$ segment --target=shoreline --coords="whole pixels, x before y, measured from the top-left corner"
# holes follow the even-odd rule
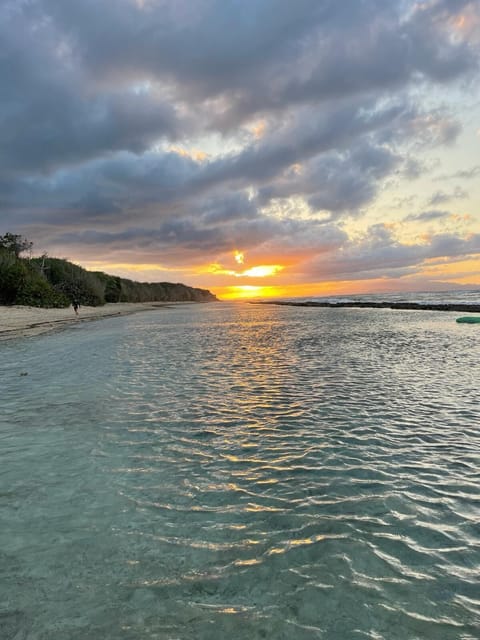
[[[0,342],[17,338],[31,337],[60,330],[70,325],[82,322],[87,322],[112,317],[123,316],[145,311],[168,308],[179,303],[173,302],[146,302],[142,303],[108,303],[100,307],[81,306],[77,317],[71,307],[54,309],[13,305],[14,306],[0,306]]]

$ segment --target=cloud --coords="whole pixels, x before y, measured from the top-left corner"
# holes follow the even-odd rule
[[[449,193],[441,190],[435,192],[431,197],[428,204],[434,206],[455,200],[464,199],[468,197],[468,193],[463,189],[457,185],[453,191]]]
[[[303,249],[305,261],[328,255],[332,266],[317,263],[328,271],[335,266],[351,274],[350,263],[361,268],[410,269],[425,252],[423,245],[411,247],[397,244],[381,226],[370,231],[369,238],[355,245],[343,225],[348,216],[362,217],[392,176],[397,180],[423,176],[434,152],[459,141],[466,123],[439,97],[449,85],[459,90],[478,73],[479,41],[475,28],[480,18],[478,2],[442,0],[396,2],[345,0],[246,0],[242,2],[170,0],[120,1],[8,0],[0,6],[0,223],[2,230],[21,231],[44,245],[82,257],[102,250],[111,257],[122,255],[135,262],[143,252],[163,263],[179,265],[246,248],[255,255]],[[428,198],[427,210],[407,217],[410,222],[441,220],[447,215],[440,205],[469,195],[459,187],[437,191]],[[459,180],[478,177],[478,166],[451,174]]]
[[[238,247],[249,247],[248,258],[268,255],[272,250],[275,255],[291,252],[296,253],[301,252],[303,256],[316,255],[340,246],[347,238],[346,234],[335,226],[323,225],[311,221],[283,220],[267,217],[233,220],[229,224],[217,225],[208,225],[192,216],[185,215],[174,219],[169,217],[154,228],[142,226],[130,226],[120,230],[91,230],[59,228],[54,231],[50,230],[43,236],[39,233],[40,242],[46,242],[45,250],[57,246],[66,247],[69,254],[73,251],[79,252],[87,259],[97,258],[101,253],[104,260],[117,256],[119,260],[130,260],[134,262],[157,263],[168,266],[175,266],[201,262],[205,255],[210,255],[212,262],[227,254],[233,256]]]
[[[199,216],[203,223],[210,225],[214,224],[219,225],[236,221],[245,221],[252,220],[258,217],[258,211],[252,199],[245,193],[241,191],[232,193],[220,193],[216,195],[210,196],[204,200],[199,208]]]
[[[480,165],[477,165],[470,168],[457,171],[450,175],[442,175],[436,178],[437,181],[443,181],[453,179],[458,179],[469,180],[477,178],[480,174]]]
[[[328,108],[329,101],[345,98],[353,100],[366,95],[384,97],[395,88],[402,88],[419,75],[436,82],[447,82],[475,69],[479,60],[466,32],[458,31],[452,39],[452,21],[464,9],[476,10],[472,2],[436,2],[412,6],[405,12],[403,3],[359,2],[352,0],[342,2],[301,0],[294,5],[286,0],[246,0],[240,4],[204,0],[193,9],[188,2],[147,2],[142,7],[129,0],[100,4],[91,0],[73,3],[56,0],[34,0],[28,3],[5,4],[0,21],[2,49],[0,75],[2,94],[0,113],[3,171],[46,171],[116,151],[142,152],[161,138],[177,140],[206,126],[206,130],[233,128],[258,114],[284,114],[288,109],[321,104]],[[450,142],[458,133],[458,123],[446,119],[436,123],[438,141]],[[418,122],[418,128],[430,128],[427,122]]]
[[[305,196],[312,211],[326,210],[336,217],[343,212],[353,212],[363,205],[372,200],[376,192],[379,180],[389,174],[400,162],[400,158],[387,148],[376,146],[368,142],[364,142],[352,148],[339,152],[332,152],[315,157],[307,163],[290,167],[280,178],[259,190],[259,198],[262,203],[266,203],[275,198],[287,198],[293,195]]]
[[[309,273],[312,279],[322,278],[327,280],[370,279],[382,277],[399,277],[416,271],[427,261],[446,258],[455,260],[462,259],[466,256],[480,254],[480,234],[475,234],[465,237],[447,233],[434,235],[427,241],[421,244],[405,244],[396,239],[390,230],[384,224],[378,224],[371,227],[363,237],[357,240],[350,240],[332,254],[325,254],[305,265],[305,271]]]
[[[425,211],[417,214],[410,214],[404,218],[404,221],[409,222],[430,222],[444,219],[448,218],[452,215],[449,211],[435,210],[431,210]]]
[[[4,195],[6,205],[17,209],[31,203],[40,203],[53,211],[74,212],[91,220],[122,211],[126,213],[143,208],[148,217],[151,213],[149,207],[155,205],[160,217],[164,218],[166,205],[173,207],[211,191],[260,187],[260,200],[265,202],[268,197],[280,197],[300,193],[309,197],[314,207],[337,211],[355,207],[368,201],[375,193],[375,183],[395,167],[400,161],[390,149],[375,144],[373,137],[387,127],[401,126],[409,116],[409,106],[389,103],[375,110],[370,100],[353,104],[338,105],[321,113],[302,111],[276,131],[246,146],[236,153],[231,153],[209,161],[200,160],[174,151],[146,151],[140,154],[125,151],[46,174],[12,180],[9,192]],[[287,179],[284,173],[297,161],[307,162],[304,178]]]
[[[118,86],[96,86],[79,64],[69,45],[66,34],[61,34],[36,2],[29,6],[25,5],[10,16],[4,7],[0,22],[0,80],[2,88],[2,99],[0,103],[0,173],[10,177],[30,173],[43,173],[117,151],[143,152],[155,140],[163,137],[175,139],[180,132],[176,106],[157,92]]]

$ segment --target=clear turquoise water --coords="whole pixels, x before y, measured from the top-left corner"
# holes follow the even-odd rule
[[[0,636],[2,640],[157,639],[399,639],[472,640],[480,637],[480,336],[477,326],[458,325],[451,313],[340,309],[310,309],[221,303],[183,307],[79,325],[62,333],[0,344]]]

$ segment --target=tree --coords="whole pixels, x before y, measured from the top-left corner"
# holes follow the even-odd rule
[[[1,247],[9,252],[14,254],[17,259],[20,255],[20,254],[26,251],[30,251],[32,249],[33,243],[29,241],[25,238],[18,234],[14,234],[7,232],[6,234],[0,237],[0,247]]]
[[[27,278],[27,270],[22,261],[17,260],[11,255],[9,261],[0,251],[0,305],[10,305],[15,303],[18,294],[24,285]]]

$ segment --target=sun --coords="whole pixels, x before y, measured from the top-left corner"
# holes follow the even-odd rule
[[[304,295],[303,289],[297,292],[297,285],[268,284],[246,285],[235,285],[231,284],[229,285],[212,288],[212,291],[218,296],[220,300],[228,300],[232,301],[237,300],[250,300],[257,299],[291,297],[297,295]]]
[[[221,296],[221,300],[236,300],[255,299],[259,298],[270,297],[276,294],[269,291],[274,287],[265,286],[245,285],[232,285],[222,289]]]
[[[245,257],[243,252],[241,251],[235,251],[234,254],[234,258],[237,263],[237,264],[242,265],[244,264],[244,261]]]
[[[253,261],[249,260],[250,265],[246,265],[246,254],[244,250],[237,249],[230,254],[229,260],[211,263],[205,267],[202,272],[212,274],[222,279],[231,278],[230,283],[209,287],[220,294],[220,299],[228,300],[260,298],[278,295],[278,285],[272,284],[272,279],[286,268],[283,264],[267,264],[257,263],[250,266]],[[266,280],[269,284],[260,284],[261,280]],[[253,280],[254,284],[247,283]],[[234,285],[235,281],[241,281]]]

